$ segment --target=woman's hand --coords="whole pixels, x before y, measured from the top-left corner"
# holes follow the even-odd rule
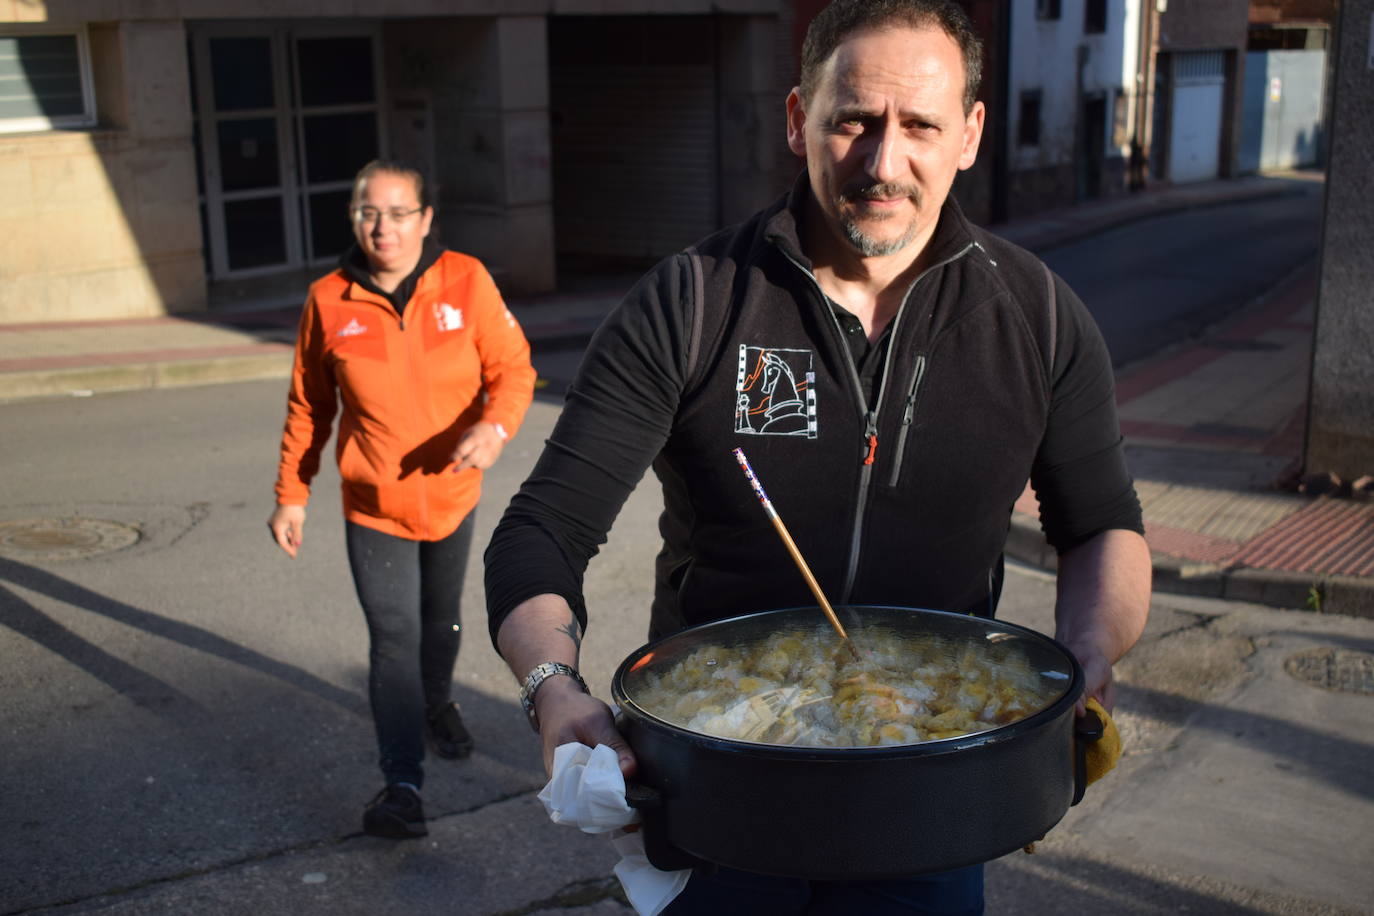
[[[278,505],[268,520],[268,526],[274,540],[281,549],[294,559],[303,539],[303,531],[306,515],[305,507],[298,505]]]
[[[477,422],[465,432],[452,456],[453,468],[454,473],[470,468],[486,469],[491,467],[500,455],[505,443],[505,438],[497,424],[485,422]]]

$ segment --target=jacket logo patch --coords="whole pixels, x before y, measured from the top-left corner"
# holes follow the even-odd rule
[[[447,303],[438,303],[435,307],[435,314],[440,331],[450,331],[462,329],[464,325],[463,312]]]
[[[760,347],[741,344],[738,353],[734,431],[741,434],[799,436],[814,439],[817,435],[817,421],[814,385],[815,377],[812,350]]]
[[[345,337],[357,336],[366,333],[368,329],[365,325],[360,324],[356,318],[352,318],[348,324],[341,328],[336,332],[336,336]]]

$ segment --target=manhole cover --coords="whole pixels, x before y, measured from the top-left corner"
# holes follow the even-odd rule
[[[0,522],[0,555],[17,560],[48,560],[80,558],[118,550],[138,542],[140,535],[136,528],[108,520],[74,517],[70,518],[47,518]]]
[[[1284,667],[1289,674],[1301,681],[1324,689],[1367,694],[1374,694],[1374,654],[1358,651],[1333,648],[1315,648],[1297,652],[1286,659]]]

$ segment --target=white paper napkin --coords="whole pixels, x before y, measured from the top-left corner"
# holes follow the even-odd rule
[[[613,870],[639,916],[656,916],[681,892],[691,874],[691,869],[668,872],[655,868],[645,856],[641,832],[626,832],[622,828],[639,821],[639,815],[625,800],[625,783],[619,767],[616,751],[601,744],[594,749],[572,741],[556,748],[552,776],[538,796],[553,822],[572,825],[588,833],[609,833],[613,847],[622,857]]]

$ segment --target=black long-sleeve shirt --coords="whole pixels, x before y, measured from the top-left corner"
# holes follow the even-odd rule
[[[1061,552],[1111,527],[1142,531],[1139,507],[1121,450],[1110,358],[1083,303],[1034,256],[968,224],[948,201],[930,247],[932,266],[915,281],[898,316],[872,346],[845,330],[850,318],[824,298],[797,239],[806,186],[801,182],[786,201],[663,262],[640,281],[594,337],[543,456],[505,513],[486,553],[490,633],[519,602],[541,593],[560,594],[587,625],[580,584],[587,563],[601,546],[619,509],[652,462],[666,494],[651,636],[725,616],[813,601],[730,454],[742,447],[832,602],[901,605],[988,613],[995,604],[1010,512],[1028,477],[1037,488],[1047,537]]]

